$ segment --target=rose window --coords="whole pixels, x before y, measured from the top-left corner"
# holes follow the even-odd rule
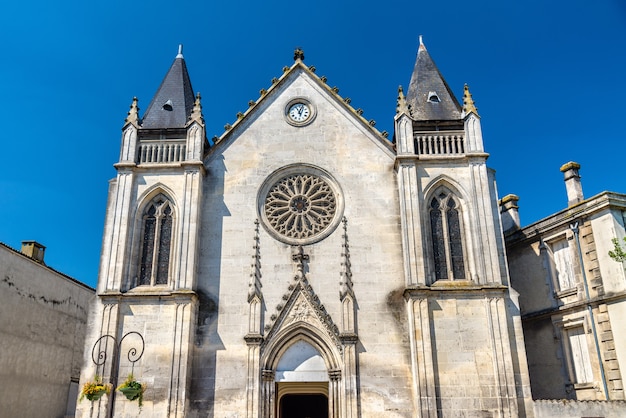
[[[265,216],[270,227],[282,236],[293,239],[300,240],[316,237],[327,229],[334,219],[337,211],[337,203],[335,195],[330,185],[320,177],[309,174],[294,174],[282,178],[273,184],[267,193],[264,205]]]

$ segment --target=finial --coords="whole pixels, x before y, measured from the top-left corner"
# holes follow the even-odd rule
[[[125,120],[125,124],[131,123],[136,126],[138,125],[139,119],[138,113],[139,109],[137,105],[138,101],[137,97],[133,97],[132,103],[130,107],[130,109],[127,116]]]
[[[463,111],[465,115],[468,115],[469,113],[473,113],[478,116],[478,112],[473,100],[467,84],[464,85],[463,107]]]
[[[182,50],[183,52],[183,45],[181,44],[179,44],[178,51],[178,53],[176,57],[177,59],[180,58],[184,58],[183,55]]]
[[[193,106],[192,111],[189,117],[188,125],[195,121],[202,125],[204,125],[204,120],[202,115],[201,96],[199,92],[196,94],[196,98]]]
[[[423,36],[421,35],[419,35],[419,50],[426,50],[426,48],[423,42]]]
[[[404,113],[410,116],[410,111],[404,95],[402,86],[398,86],[398,96],[397,101],[396,114]]]
[[[299,61],[297,60],[304,61],[304,51],[299,47],[297,47],[294,52],[294,61]]]

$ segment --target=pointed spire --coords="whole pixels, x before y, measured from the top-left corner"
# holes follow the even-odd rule
[[[398,96],[397,101],[396,114],[400,114],[403,113],[410,116],[410,110],[408,106],[408,104],[404,95],[402,86],[398,86]]]
[[[196,122],[202,125],[204,125],[204,119],[202,113],[201,97],[199,91],[196,95],[196,99],[190,116],[187,125],[189,125],[194,122]]]
[[[125,126],[130,123],[137,127],[139,126],[139,119],[138,112],[139,110],[138,105],[138,101],[137,97],[133,97],[132,104],[130,105],[130,109],[125,120]]]
[[[142,120],[142,127],[145,129],[156,129],[181,128],[185,126],[191,114],[194,104],[194,95],[186,65],[182,53],[182,45],[179,45],[178,53],[175,59],[154,96]]]
[[[468,115],[469,113],[473,113],[478,116],[478,112],[473,100],[471,93],[470,94],[469,88],[467,84],[464,85],[463,107],[463,111],[464,115]]]
[[[421,34],[419,40],[420,43],[414,68],[406,97],[406,100],[411,110],[413,118],[417,121],[436,121],[457,120],[461,120],[461,106],[455,97],[430,56],[423,42]]]

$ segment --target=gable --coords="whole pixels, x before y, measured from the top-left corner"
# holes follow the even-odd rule
[[[219,138],[214,138],[215,144],[208,153],[207,162],[226,151],[245,138],[254,137],[245,141],[244,147],[251,147],[255,150],[272,145],[274,139],[286,148],[291,146],[297,147],[313,141],[320,142],[328,141],[332,142],[345,143],[344,148],[348,151],[350,142],[358,141],[358,146],[352,151],[363,150],[363,146],[370,147],[359,142],[365,138],[373,144],[390,159],[394,159],[395,153],[391,142],[362,117],[361,112],[354,109],[347,103],[350,99],[342,99],[335,90],[328,87],[323,81],[298,61],[281,79],[275,82],[267,92],[263,90],[260,98],[243,114],[239,114],[237,120],[232,125],[227,125],[225,133]],[[303,116],[297,112],[306,106],[305,113],[310,116],[304,120],[297,120]]]

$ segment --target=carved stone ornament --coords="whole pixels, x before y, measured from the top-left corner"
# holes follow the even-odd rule
[[[277,171],[266,180],[260,191],[259,200],[259,214],[265,227],[274,237],[283,242],[293,245],[303,245],[319,241],[329,235],[336,227],[340,221],[343,210],[343,202],[340,189],[327,173],[320,169],[305,165],[293,165]]]
[[[286,328],[290,328],[304,326],[315,329],[324,333],[329,337],[340,352],[342,352],[343,348],[339,330],[332,318],[323,305],[306,278],[295,278],[295,282],[290,285],[289,290],[283,297],[285,301],[284,305],[279,305],[282,309],[277,308],[275,313],[270,316],[270,321],[265,326],[264,340],[263,344],[267,344],[274,340],[276,335],[281,334]]]

